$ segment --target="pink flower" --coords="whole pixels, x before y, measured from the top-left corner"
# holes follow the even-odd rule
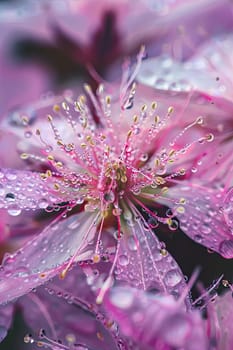
[[[188,1],[168,1],[152,2],[138,1],[135,5],[133,1],[122,0],[117,2],[106,0],[102,0],[95,4],[91,1],[23,1],[13,5],[1,5],[0,25],[2,36],[0,51],[0,70],[1,78],[5,83],[0,86],[0,116],[11,112],[30,101],[34,101],[51,89],[58,92],[68,81],[72,86],[81,80],[88,80],[95,89],[100,81],[99,75],[109,78],[119,74],[119,62],[122,57],[135,54],[142,44],[146,44],[149,57],[166,53],[179,60],[185,60],[194,54],[201,43],[205,42],[211,37],[232,30],[232,5],[229,0],[210,0]],[[220,26],[211,20],[217,15],[219,19]]]
[[[216,148],[219,144],[203,125],[203,118],[194,116],[192,123],[186,123],[180,98],[187,102],[184,95],[169,99],[163,95],[155,94],[154,90],[141,85],[136,88],[133,80],[139,68],[144,53],[142,49],[138,57],[138,62],[132,75],[128,74],[129,68],[125,67],[120,90],[115,85],[105,90],[103,86],[99,86],[96,98],[89,86],[85,86],[87,96],[82,95],[76,100],[70,93],[61,104],[53,106],[53,117],[49,114],[46,121],[41,117],[35,125],[29,126],[27,118],[23,117],[25,141],[21,145],[26,151],[20,155],[29,165],[35,162],[41,171],[2,169],[0,179],[2,188],[1,197],[1,207],[6,208],[11,216],[19,216],[22,211],[44,209],[48,212],[59,212],[58,217],[39,234],[13,255],[6,255],[2,264],[0,302],[6,302],[24,294],[58,274],[63,278],[71,267],[79,261],[91,260],[98,263],[105,255],[112,261],[112,267],[106,280],[98,292],[97,301],[101,302],[106,291],[113,281],[114,269],[116,269],[116,279],[145,290],[153,288],[172,294],[179,295],[184,286],[182,272],[158,240],[152,230],[156,230],[159,225],[167,225],[170,230],[175,230],[179,227],[178,218],[184,231],[197,241],[195,224],[200,232],[206,229],[200,242],[228,258],[232,258],[232,242],[230,229],[222,214],[218,212],[221,199],[210,190],[204,198],[200,178],[189,180],[194,165],[203,158],[203,153],[211,156],[213,147],[211,141]],[[45,115],[50,108],[45,107],[39,112]],[[164,203],[170,208],[165,214],[163,207]],[[208,219],[211,210],[215,213]],[[190,225],[185,228],[186,219]],[[91,102],[88,108],[87,99]],[[203,187],[207,186],[204,180]]]

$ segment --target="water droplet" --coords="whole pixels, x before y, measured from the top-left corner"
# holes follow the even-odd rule
[[[157,219],[153,217],[151,217],[148,219],[148,223],[149,227],[153,229],[158,227],[159,225],[159,223]]]
[[[30,131],[25,131],[24,135],[26,139],[27,138],[30,138],[32,136],[32,132]]]
[[[182,276],[178,269],[174,269],[169,271],[168,271],[165,276],[164,279],[165,284],[169,287],[173,287],[178,284],[182,280]]]
[[[21,214],[21,210],[18,206],[17,204],[12,204],[8,207],[8,211],[9,215],[13,216],[17,216]]]
[[[127,255],[122,254],[122,256],[121,254],[118,258],[119,265],[123,266],[127,266],[129,263],[129,259]]]
[[[5,199],[9,202],[11,202],[15,200],[15,195],[12,193],[8,193],[5,195]]]
[[[47,200],[45,198],[41,198],[38,203],[39,208],[43,209],[47,208],[48,204]]]
[[[110,191],[104,194],[104,200],[108,203],[113,203],[115,199],[115,195],[113,191]]]
[[[10,171],[5,174],[5,175],[8,180],[12,181],[16,179],[17,177],[16,173],[14,171]]]
[[[137,251],[138,247],[137,242],[134,236],[132,235],[128,237],[127,240],[127,244],[130,251]]]

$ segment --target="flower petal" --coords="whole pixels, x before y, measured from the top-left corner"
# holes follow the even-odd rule
[[[107,320],[101,310],[100,306],[95,304],[95,295],[88,284],[84,274],[79,266],[75,266],[68,274],[65,280],[60,280],[56,277],[44,287],[44,285],[37,289],[36,293],[31,293],[19,299],[19,303],[22,307],[26,322],[36,335],[39,333],[40,329],[44,329],[46,337],[55,340],[61,340],[63,345],[70,346],[75,343],[80,343],[91,349],[114,350],[117,348],[116,343],[116,336],[113,331],[114,327],[106,326]]]
[[[163,248],[161,244],[142,216],[139,215],[137,219],[130,221],[124,228],[124,236],[121,238],[117,268],[116,278],[138,288],[146,290],[154,290],[171,293],[178,297],[186,286],[182,272],[177,264],[167,251]]]
[[[64,198],[59,194],[55,191],[54,186],[57,181],[55,177],[49,178],[49,181],[42,180],[42,179],[39,173],[27,171],[21,171],[9,169],[0,169],[0,208],[7,208],[11,215],[15,216],[19,215],[22,209],[43,209],[49,206],[53,206],[55,203],[59,203],[64,202]]]
[[[233,340],[232,317],[233,311],[232,296],[232,292],[230,291],[223,295],[218,297],[213,305],[217,317],[218,323],[217,329],[219,332],[218,346],[217,349],[220,350],[227,350],[232,348],[233,346]],[[213,323],[215,320],[215,318],[213,318]]]
[[[59,221],[58,219],[44,229],[40,234],[30,241],[22,248],[12,255],[6,254],[3,260],[0,275],[0,303],[6,303],[28,292],[37,286],[42,284],[60,272],[64,268],[66,263],[75,255],[75,261],[79,261],[83,259],[89,259],[92,255],[92,250],[89,244],[92,240],[96,230],[96,223],[97,215],[84,212]]]
[[[173,207],[174,215],[180,220],[180,228],[191,238],[195,241],[207,247],[208,248],[217,252],[226,258],[233,258],[233,243],[232,228],[229,227],[223,215],[224,209],[223,199],[224,195],[223,191],[215,190],[206,186],[201,186],[194,183],[184,185],[175,187],[169,189],[168,196],[176,201],[177,204]],[[180,210],[181,205],[179,203],[180,200],[185,203],[181,214]],[[165,203],[169,206],[169,202]]]
[[[181,348],[187,350],[207,349],[207,337],[204,323],[198,311],[191,311],[187,313],[182,307],[182,304],[175,300],[172,296],[166,295],[154,295],[140,290],[127,287],[115,287],[107,293],[104,300],[104,304],[111,317],[117,322],[122,333],[126,336],[131,338],[138,343],[143,345],[143,349],[158,349],[170,350],[174,348]]]

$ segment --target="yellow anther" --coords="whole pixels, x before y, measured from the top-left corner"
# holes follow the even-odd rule
[[[167,193],[169,189],[167,188],[169,187],[163,187],[161,190],[162,195],[163,194]]]
[[[169,106],[168,109],[168,114],[172,114],[174,111],[174,107],[173,106]]]
[[[161,177],[157,176],[155,179],[156,184],[159,185],[165,184],[166,181]]]
[[[167,253],[168,255],[166,248],[165,250],[164,248],[160,250],[160,254],[165,257],[166,255],[167,257]]]
[[[169,152],[168,156],[169,154],[169,157],[173,156],[176,152],[177,151],[173,149]]]
[[[22,153],[20,156],[20,158],[24,160],[27,159],[28,159],[29,155],[26,153]]]
[[[62,107],[65,111],[69,110],[69,107],[66,102],[62,102]]]
[[[138,116],[136,115],[134,115],[133,118],[134,123],[137,123],[138,119]]]
[[[47,158],[48,160],[53,161],[54,159],[55,158],[51,155],[48,155]]]
[[[59,112],[60,110],[60,106],[56,104],[53,106],[53,111],[55,112]]]
[[[111,103],[111,97],[110,96],[106,96],[106,101],[107,105],[110,105]]]
[[[82,109],[79,101],[75,101],[74,104],[75,106],[78,110],[80,113],[82,110]]]
[[[49,113],[47,116],[49,122],[50,122],[54,119],[53,118]]]
[[[54,189],[58,191],[60,188],[59,184],[55,183],[54,185]]]
[[[156,124],[160,121],[160,118],[157,114],[154,119],[154,120]]]
[[[179,203],[181,204],[185,204],[186,203],[186,199],[184,198],[180,198]]]
[[[51,170],[47,170],[46,173],[47,178],[48,177],[52,177],[52,173]]]
[[[181,214],[183,214],[185,212],[185,208],[181,206],[180,206],[176,208],[176,211]]]
[[[132,134],[132,130],[129,130],[127,134],[128,139]]]
[[[88,92],[92,91],[91,90],[91,89],[90,85],[86,84],[84,84],[84,89]],[[80,95],[80,97],[81,97],[81,96]]]
[[[170,226],[172,224],[172,220],[173,219],[169,218],[166,220],[166,223]]]
[[[59,168],[63,167],[63,166],[62,162],[57,162],[56,165],[56,167],[60,167]]]
[[[84,148],[88,147],[87,146],[86,143],[81,143],[81,147]]]
[[[141,107],[141,111],[144,112],[147,110],[147,105],[145,104]]]
[[[42,180],[43,180],[47,179],[47,175],[44,173],[40,173],[40,176]]]
[[[95,254],[92,259],[93,262],[95,263],[99,263],[100,261],[100,255],[99,254]]]
[[[155,102],[152,102],[151,107],[154,111],[157,107],[157,102],[153,101]]]
[[[57,140],[57,145],[60,146],[64,146],[64,142],[63,144],[62,140]]]
[[[84,95],[80,95],[79,98],[80,103],[84,105],[86,102],[86,97]],[[90,86],[89,85],[89,87],[90,87]]]

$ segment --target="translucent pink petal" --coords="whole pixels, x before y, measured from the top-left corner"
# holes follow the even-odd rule
[[[174,207],[174,215],[180,220],[180,227],[190,238],[212,250],[216,251],[224,257],[229,259],[233,258],[233,244],[232,227],[229,226],[225,219],[226,215],[226,207],[224,207],[224,192],[222,191],[192,183],[184,185],[170,188],[167,195],[178,203]],[[183,206],[182,213],[179,213],[179,202],[181,198],[181,201],[185,200],[186,202]],[[167,203],[168,206],[172,204]]]
[[[131,338],[143,346],[143,349],[155,349],[160,345],[159,349],[170,350],[174,348],[181,348],[187,350],[191,350],[208,349],[205,325],[198,311],[191,311],[187,313],[179,302],[174,300],[172,296],[146,293],[139,290],[127,287],[115,287],[107,294],[104,300],[104,304],[111,317],[118,323],[122,333]]]
[[[121,338],[116,331],[115,324],[111,327],[107,325],[108,318],[104,314],[101,306],[96,305],[95,301],[96,297],[92,291],[80,267],[76,266],[67,274],[65,281],[56,277],[45,286],[39,287],[35,293],[31,293],[19,299],[19,303],[23,310],[25,320],[35,334],[39,333],[40,329],[44,329],[46,336],[55,340],[60,339],[64,345],[70,345],[68,340],[73,338],[73,342],[77,343],[81,343],[91,349],[96,349],[110,350],[117,349],[117,341]],[[69,333],[70,337],[66,337]]]
[[[14,254],[6,254],[3,260],[0,275],[0,303],[4,303],[16,298],[28,292],[37,286],[42,284],[57,274],[63,269],[68,261],[75,255],[74,261],[91,258],[92,254],[92,249],[89,243],[93,240],[93,236],[96,230],[95,222],[96,214],[84,213],[72,216],[66,219],[57,219],[51,224],[45,228],[42,232]]]
[[[15,170],[11,169],[0,169],[0,208],[6,208],[15,216],[20,214],[21,209],[43,209],[47,207],[56,203],[67,201],[68,199],[67,197],[63,197],[54,190],[54,185],[56,182],[56,178],[52,177],[47,181],[42,180],[40,174],[35,172]]]
[[[164,248],[158,240],[147,222],[137,213],[138,217],[135,221],[131,220],[123,227],[124,234],[121,240],[117,265],[116,278],[140,289],[149,290],[157,290],[157,291],[170,293],[177,297],[181,294],[186,285],[184,279],[182,272],[176,262]]]
[[[218,335],[218,344],[217,349],[220,350],[225,350],[232,349],[233,347],[233,333],[232,324],[233,326],[232,320],[233,310],[232,295],[232,291],[227,291],[224,295],[220,296],[218,296],[214,304],[213,303],[214,312],[217,314],[212,316],[217,318],[217,330],[219,334]],[[215,321],[214,317],[212,320],[213,322],[213,326],[216,327]]]

